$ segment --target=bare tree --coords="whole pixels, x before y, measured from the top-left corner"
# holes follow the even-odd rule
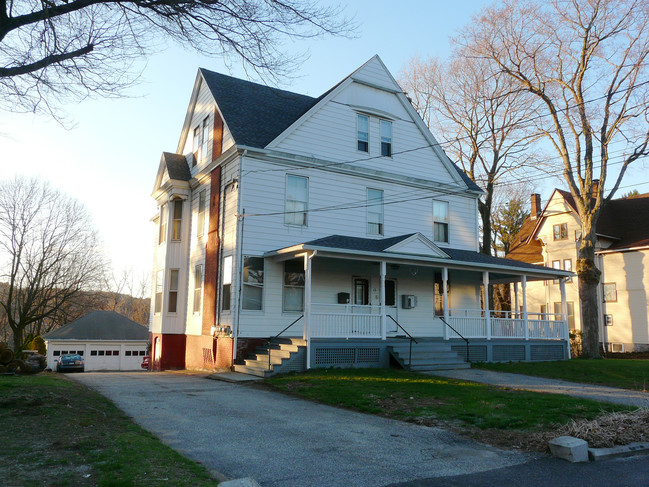
[[[431,129],[443,137],[445,148],[473,181],[477,183],[486,193],[478,202],[482,228],[481,252],[491,254],[493,237],[491,221],[493,204],[499,180],[524,166],[529,166],[534,158],[529,149],[535,137],[530,129],[530,119],[535,111],[528,94],[515,89],[511,80],[493,71],[488,63],[467,57],[465,50],[459,48],[447,64],[431,58],[423,61],[413,57],[401,74],[401,86],[411,97],[414,106]]]
[[[348,21],[340,17],[340,9],[333,7],[323,7],[310,0],[150,0],[146,1],[94,0],[23,0],[19,1],[0,1],[0,98],[4,109],[34,111],[45,110],[56,116],[53,109],[61,99],[76,100],[92,95],[117,96],[138,79],[138,64],[146,54],[159,49],[164,41],[172,40],[189,49],[208,55],[236,59],[259,73],[272,76],[286,74],[300,56],[288,56],[282,49],[281,43],[287,38],[304,38],[327,34],[348,34],[353,27]]]
[[[489,61],[519,87],[536,97],[541,106],[537,124],[555,151],[562,167],[564,178],[575,201],[582,229],[576,268],[583,321],[584,355],[591,358],[600,357],[597,289],[601,275],[594,262],[596,224],[602,208],[614,195],[630,165],[648,153],[649,133],[649,82],[647,78],[647,57],[649,53],[649,6],[645,0],[552,0],[548,2],[507,0],[503,6],[485,9],[469,26],[463,36],[464,46],[475,56]],[[611,189],[605,197],[605,186]]]
[[[96,233],[93,228],[89,214],[81,204],[39,181],[16,178],[0,182],[0,281],[4,281],[0,296],[0,305],[6,314],[7,322],[13,333],[14,348],[18,350],[23,344],[26,331],[40,331],[43,324],[50,321],[85,290],[95,287],[102,282],[105,265],[99,251]]]

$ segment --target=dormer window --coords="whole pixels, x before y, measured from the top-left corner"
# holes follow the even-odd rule
[[[392,157],[392,122],[385,120],[380,120],[380,129],[381,151],[381,156]]]
[[[369,152],[369,117],[365,115],[359,114],[357,116],[357,150],[364,152]]]

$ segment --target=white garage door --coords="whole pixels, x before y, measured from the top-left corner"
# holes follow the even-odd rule
[[[120,370],[120,345],[90,345],[89,350],[85,357],[85,368],[87,371],[100,370]]]
[[[122,359],[122,370],[140,370],[143,358],[146,354],[146,346],[124,346],[124,356]]]

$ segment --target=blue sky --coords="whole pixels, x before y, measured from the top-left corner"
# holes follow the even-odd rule
[[[136,274],[150,271],[152,261],[153,225],[150,220],[156,210],[154,200],[150,196],[162,151],[175,151],[198,66],[244,78],[246,72],[235,62],[230,70],[222,60],[200,57],[173,46],[149,58],[139,86],[133,90],[131,98],[89,100],[67,108],[68,115],[75,123],[74,128],[65,129],[45,116],[0,113],[1,178],[17,174],[41,177],[84,203],[91,211],[103,242],[103,250],[117,269],[132,268]],[[280,87],[313,96],[320,95],[377,53],[396,77],[408,59],[416,55],[445,57],[449,51],[449,37],[471,20],[472,15],[489,2],[483,0],[394,2],[381,0],[371,2],[357,0],[348,2],[347,12],[355,16],[360,28],[355,39],[327,38],[287,43],[286,48],[292,52],[310,51],[310,58]]]

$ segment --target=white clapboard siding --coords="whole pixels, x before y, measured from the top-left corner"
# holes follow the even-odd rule
[[[251,255],[261,255],[266,252],[334,234],[359,237],[383,238],[367,234],[367,223],[366,192],[367,188],[384,190],[384,236],[388,237],[420,232],[429,238],[433,238],[432,197],[449,202],[450,216],[449,231],[450,247],[472,250],[476,250],[477,228],[475,199],[470,196],[441,194],[437,196],[431,191],[395,183],[388,183],[360,177],[343,175],[329,171],[316,169],[284,170],[280,167],[246,157],[244,164],[245,177],[241,186],[242,196],[242,206],[246,211],[243,245],[244,252]],[[309,211],[307,227],[284,224],[285,187],[287,174],[309,177]],[[328,207],[339,204],[346,208],[322,211],[313,210]],[[447,245],[439,242],[440,248]]]
[[[457,174],[449,172],[449,168],[441,162],[438,155],[413,119],[412,114],[403,105],[396,94],[357,83],[351,83],[329,101],[321,104],[285,136],[270,144],[272,148],[282,151],[335,162],[351,162],[358,167],[395,172],[401,175],[434,180],[439,182],[452,183],[458,180]],[[381,157],[379,126],[380,116],[370,115],[369,140],[369,153],[357,151],[357,113],[358,107],[369,107],[390,115],[384,118],[392,120],[392,157]]]

